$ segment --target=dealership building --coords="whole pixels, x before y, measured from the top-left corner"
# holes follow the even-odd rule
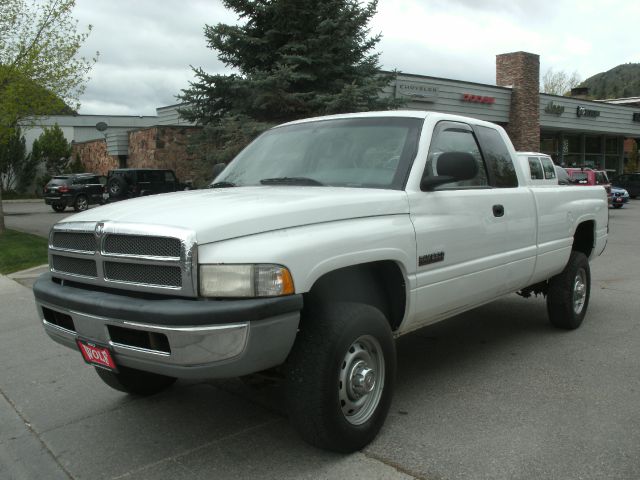
[[[404,108],[435,111],[473,117],[503,125],[518,151],[540,151],[551,155],[557,165],[585,167],[607,170],[611,174],[622,173],[626,161],[625,140],[640,139],[640,99],[623,99],[594,102],[579,96],[558,96],[539,93],[540,64],[538,55],[525,52],[514,52],[496,56],[496,85],[401,73],[385,88],[383,95],[394,96],[406,101]],[[78,156],[88,171],[104,174],[110,169],[124,166],[137,167],[173,168],[181,179],[189,179],[197,175],[193,169],[193,155],[187,147],[198,128],[179,117],[180,104],[156,108],[157,116],[141,117],[79,115],[51,117],[42,121],[42,125],[26,128],[28,148],[41,131],[41,127],[57,123],[63,130],[67,139],[73,143],[74,156]]]
[[[540,68],[538,55],[525,52],[515,52],[496,56],[496,86],[470,82],[401,73],[385,90],[385,94],[404,99],[408,109],[430,110],[473,117],[499,124],[506,129],[516,149],[520,151],[539,151],[551,155],[557,165],[584,167],[606,170],[611,173],[622,173],[625,160],[624,139],[640,139],[640,102],[613,101],[609,102],[585,100],[585,89],[574,89],[575,96],[559,96],[539,93]]]

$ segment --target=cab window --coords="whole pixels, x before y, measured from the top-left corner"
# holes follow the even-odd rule
[[[541,160],[544,172],[544,177],[547,179],[552,179],[556,178],[555,168],[553,163],[551,159],[546,157],[541,157]]]
[[[544,179],[544,175],[543,171],[542,166],[538,157],[528,157],[529,166],[532,180],[539,180]]]
[[[492,128],[481,126],[475,126],[481,150],[487,165],[490,181],[493,186],[501,188],[509,188],[518,186],[517,174],[510,154],[504,141],[498,131]]]
[[[443,190],[469,188],[485,187],[489,186],[487,171],[486,167],[472,129],[467,124],[456,122],[442,121],[436,126],[430,147],[425,168],[424,176],[438,176],[438,160],[441,155],[446,152],[464,152],[469,153],[475,158],[478,165],[478,173],[474,179],[457,182],[452,182],[438,187],[434,190]]]
[[[602,172],[596,172],[595,178],[597,186],[598,185],[604,185],[609,183],[607,177],[605,176],[607,175]]]

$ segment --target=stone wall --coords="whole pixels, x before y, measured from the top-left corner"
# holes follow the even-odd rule
[[[200,128],[194,127],[159,126],[129,132],[129,156],[127,160],[127,167],[134,168],[164,168],[174,170],[180,181],[194,180],[196,173],[193,166],[194,156],[187,151],[192,136],[200,132]]]
[[[109,170],[118,168],[119,164],[118,157],[109,155],[107,152],[106,140],[103,139],[78,143],[72,144],[72,161],[78,154],[86,172],[95,173],[102,175],[106,175]]]
[[[510,86],[512,90],[509,124],[506,129],[516,149],[522,151],[538,151],[540,146],[539,99],[539,78],[540,64],[538,55],[525,52],[506,53],[496,56],[496,85],[501,86]]]

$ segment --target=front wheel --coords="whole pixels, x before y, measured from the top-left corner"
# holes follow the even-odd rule
[[[106,370],[99,367],[95,367],[96,372],[103,382],[116,390],[131,394],[145,396],[151,395],[159,392],[171,386],[177,380],[176,378],[120,366],[117,373]]]
[[[306,441],[320,448],[345,453],[359,450],[372,441],[385,421],[390,405],[395,381],[396,361],[395,344],[387,319],[377,308],[368,305],[353,303],[336,303],[318,308],[306,317],[287,363],[286,395],[291,422]]]
[[[547,298],[547,308],[550,321],[554,326],[564,329],[575,329],[580,326],[586,314],[590,296],[590,288],[591,280],[588,260],[584,253],[576,251],[572,251],[569,261],[564,270],[559,274],[550,279]]]

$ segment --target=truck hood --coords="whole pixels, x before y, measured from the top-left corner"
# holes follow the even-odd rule
[[[137,224],[163,225],[187,229],[195,232],[198,243],[203,244],[269,231],[319,223],[375,216],[405,214],[409,212],[406,194],[402,191],[375,189],[320,187],[275,186],[255,186],[199,190],[156,195],[127,200],[91,209],[64,219],[59,223],[84,221],[113,221]]]

